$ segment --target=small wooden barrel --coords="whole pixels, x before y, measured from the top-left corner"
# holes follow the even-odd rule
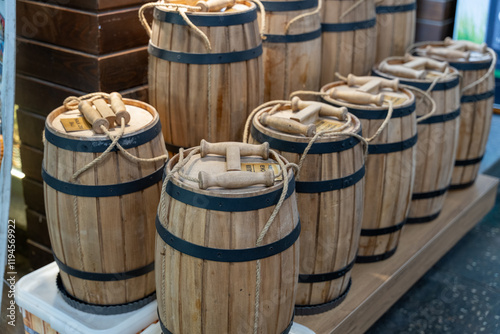
[[[370,143],[366,163],[366,173],[364,199],[364,210],[357,262],[372,262],[384,260],[394,254],[398,245],[399,237],[407,216],[410,204],[415,168],[415,157],[417,137],[416,128],[415,101],[413,93],[406,89],[400,89],[393,91],[387,87],[380,91],[383,95],[384,101],[392,100],[394,105],[392,116],[384,130]],[[354,103],[339,98],[325,97],[326,101],[334,105],[347,107],[348,111],[360,119],[364,136],[369,137],[375,134],[387,117],[388,105],[386,101],[382,105]],[[349,86],[343,82],[335,82],[322,87],[321,91],[331,93],[333,89],[343,91],[354,92],[361,88],[357,85]]]
[[[256,242],[273,211],[283,191],[284,181],[273,182],[274,174],[267,185],[244,183],[245,178],[251,179],[269,174],[268,168],[279,171],[276,161],[255,155],[258,152],[245,152],[241,149],[235,160],[233,148],[237,146],[256,147],[260,146],[239,143],[209,144],[210,148],[204,149],[206,143],[202,143],[200,153],[194,155],[180,171],[191,177],[200,177],[201,182],[195,182],[174,174],[165,186],[166,191],[161,200],[156,223],[157,232],[156,255],[155,260],[159,318],[163,333],[251,333],[254,327],[257,283],[257,267],[260,262],[260,283],[258,333],[288,333],[292,324],[298,273],[300,224],[296,202],[293,172],[289,170],[288,192],[277,216],[271,225],[260,246],[256,246]],[[179,160],[179,155],[175,155],[167,166],[166,173],[170,173]],[[232,146],[226,153],[226,148],[216,149],[226,144]],[[225,171],[238,168],[242,171]]]
[[[176,10],[168,10],[163,7],[156,7],[149,46],[149,100],[158,110],[167,147],[170,152],[177,152],[180,147],[192,147],[198,145],[203,138],[213,141],[240,141],[245,121],[249,113],[263,102],[264,84],[262,56],[262,44],[257,21],[257,12],[255,4],[248,2],[235,4],[232,9],[221,12],[186,12],[187,18],[207,36],[213,49],[208,53],[203,39],[192,30]]]
[[[46,120],[43,170],[45,205],[50,238],[55,260],[60,269],[60,287],[66,300],[73,306],[89,312],[104,314],[127,312],[151,301],[154,297],[154,219],[160,195],[163,162],[133,162],[115,148],[102,161],[79,176],[76,181],[71,181],[73,174],[101,155],[111,143],[107,136],[94,134],[92,129],[66,133],[61,121],[82,117],[78,110],[69,111],[64,107],[59,107],[49,114]],[[153,107],[140,101],[124,99],[131,120],[119,142],[129,153],[140,158],[152,158],[166,154],[158,114]],[[97,305],[109,305],[104,308]],[[116,134],[115,129],[110,132]]]
[[[420,223],[429,222],[437,218],[443,206],[446,194],[450,184],[458,140],[458,133],[460,121],[459,82],[456,70],[450,67],[451,75],[439,79],[430,93],[436,104],[436,113],[429,118],[418,123],[418,134],[419,138],[417,147],[416,172],[411,206],[407,221],[409,223]],[[440,73],[428,68],[423,70],[424,79],[411,79],[401,76],[397,76],[401,83],[413,86],[426,91]],[[420,103],[427,100],[418,99],[417,116],[422,116],[429,111],[427,102]],[[372,74],[390,79],[397,77],[381,70],[379,65],[374,67]],[[408,62],[402,57],[394,57],[386,62],[390,65],[401,65]]]
[[[416,21],[416,0],[384,0],[376,4],[377,34],[376,62],[377,63],[390,56],[404,56],[406,49],[415,41]]]
[[[493,71],[485,81],[468,89],[461,95],[460,106],[460,126],[458,144],[455,165],[453,171],[450,189],[461,189],[472,185],[476,179],[485,150],[490,128],[493,111],[495,84],[494,73]],[[448,61],[451,66],[457,69],[462,76],[460,84],[460,90],[471,84],[485,75],[492,64],[492,55],[487,52],[486,46],[477,45],[481,50],[468,50],[468,48],[461,49],[469,52],[468,58],[448,56],[439,56],[425,50],[426,46],[416,49],[417,54],[440,60]],[[448,40],[444,42],[429,42],[429,46],[440,48],[445,47],[453,51],[455,46],[461,42]]]
[[[323,4],[322,15],[322,43],[321,74],[321,87],[336,80],[335,72],[345,75],[351,73],[357,75],[365,75],[369,73],[375,61],[376,51],[376,18],[374,0],[365,0],[342,18],[339,18],[352,6],[359,0],[325,0]]]
[[[320,89],[321,54],[321,28],[319,14],[310,15],[291,23],[287,32],[286,27],[295,17],[315,10],[318,5],[318,0],[306,0],[304,1],[284,1],[276,2],[262,1],[266,11],[266,34],[263,43],[263,55],[265,82],[264,101],[288,99],[290,93],[299,90],[307,90],[316,91]]]
[[[351,136],[329,134],[317,139],[309,150],[296,183],[297,199],[302,228],[301,237],[299,283],[296,301],[295,315],[309,315],[328,311],[344,300],[351,286],[351,270],[355,261],[361,227],[365,170],[363,152],[363,145],[358,139]],[[271,148],[276,150],[290,162],[298,163],[311,138],[300,134],[289,134],[268,125],[263,125],[260,120],[262,115],[268,115],[272,106],[257,113],[252,122],[250,142],[268,142]],[[315,124],[317,131],[335,129],[347,122],[334,117],[317,114],[303,124]],[[350,125],[343,132],[361,134],[361,124],[355,116],[351,115]],[[296,113],[292,112],[290,105],[286,105],[270,117],[292,118]]]

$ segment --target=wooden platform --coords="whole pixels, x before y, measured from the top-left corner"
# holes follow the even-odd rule
[[[356,264],[353,269],[352,276],[352,288],[344,302],[335,309],[319,315],[295,317],[295,321],[312,329],[318,334],[333,333],[363,333],[380,317],[421,277],[450,249],[473,227],[479,222],[494,205],[498,183],[498,179],[481,174],[474,185],[468,189],[450,192],[445,202],[444,208],[440,216],[434,221],[426,224],[412,225],[405,226],[403,231],[398,249],[394,256],[382,262],[367,264]]]

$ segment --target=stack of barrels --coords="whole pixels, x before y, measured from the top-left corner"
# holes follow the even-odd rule
[[[464,187],[474,181],[483,151],[491,110],[491,66],[495,58],[488,49],[449,40],[416,47],[413,54],[403,54],[413,39],[415,2],[390,2],[325,0],[321,6],[314,0],[254,3],[249,1],[212,0],[195,2],[150,3],[143,6],[139,15],[151,38],[149,44],[150,105],[120,99],[116,94],[79,98],[54,111],[47,120],[44,172],[47,207],[56,260],[61,270],[60,288],[68,301],[89,311],[124,312],[117,304],[140,305],[157,289],[159,323],[164,333],[206,333],[223,332],[289,333],[295,316],[323,313],[341,304],[356,281],[350,274],[355,263],[378,262],[395,255],[404,224],[431,221],[438,216],[450,184]],[[93,127],[69,133],[61,123],[83,114]],[[393,46],[383,45],[390,53],[376,53],[376,27],[393,37]],[[153,21],[151,27],[142,14],[153,6]],[[129,122],[118,116],[117,109],[128,112]],[[403,20],[407,24],[405,34],[396,31]],[[109,104],[113,122],[105,116]],[[460,110],[472,110],[460,120]],[[376,57],[385,58],[374,66]],[[131,205],[139,202],[139,212]]]

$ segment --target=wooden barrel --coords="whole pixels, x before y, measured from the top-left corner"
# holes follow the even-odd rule
[[[487,79],[462,93],[460,103],[460,128],[456,158],[451,181],[450,189],[461,189],[472,185],[478,175],[480,164],[484,155],[492,118],[495,87],[494,71],[487,78]],[[453,51],[455,46],[461,42],[448,40],[444,42],[432,42],[415,50],[420,55],[443,61],[448,61],[451,66],[458,70],[462,77],[460,84],[460,90],[471,84],[486,75],[492,64],[492,54],[487,51],[486,46],[475,45],[481,49],[471,50],[466,47],[461,49],[468,51],[467,59],[463,57],[455,57],[451,54],[442,56],[433,54],[432,50],[426,51],[426,46],[441,48],[445,47]]]
[[[0,168],[3,160],[4,150],[4,146],[3,137],[0,133]]]
[[[248,2],[235,4],[232,9],[221,12],[186,12],[187,18],[208,37],[213,49],[208,53],[203,39],[192,30],[176,10],[168,10],[164,7],[155,7],[151,38],[148,50],[150,55],[149,66],[149,102],[157,108],[159,113],[167,148],[171,152],[177,152],[179,147],[192,147],[198,145],[201,139],[216,141],[240,141],[245,121],[249,113],[263,102],[264,87],[261,39],[257,22],[257,12],[255,4]]]
[[[324,97],[326,101],[334,105],[347,107],[348,111],[360,119],[364,137],[369,137],[374,135],[386,118],[388,113],[388,100],[394,101],[393,113],[385,129],[370,143],[366,163],[366,170],[363,219],[358,251],[357,262],[373,262],[383,260],[393,255],[397,249],[399,238],[407,216],[410,204],[415,168],[415,157],[417,137],[416,128],[415,101],[413,93],[406,89],[398,89],[394,91],[389,88],[384,88],[380,91],[383,95],[372,95],[380,102],[382,97],[385,101],[380,105],[349,102],[341,97],[345,94],[359,90],[364,85],[353,85],[349,86],[343,82],[335,82],[322,87],[321,91],[331,93],[335,90],[338,97]],[[348,98],[352,101],[357,100]]]
[[[266,33],[263,42],[263,54],[265,86],[264,90],[264,101],[288,99],[290,93],[299,90],[305,90],[318,91],[320,87],[321,55],[321,28],[319,14],[308,15],[296,21],[290,22],[298,16],[315,10],[318,5],[318,0],[305,0],[303,1],[262,1],[266,11]],[[285,28],[291,23],[288,30]]]
[[[411,206],[407,221],[409,223],[420,223],[429,222],[437,218],[442,208],[451,179],[458,139],[458,133],[460,121],[459,82],[456,70],[449,67],[450,75],[439,79],[430,93],[436,104],[436,111],[434,115],[418,124],[418,132],[419,138],[417,147],[416,172]],[[421,69],[419,73],[423,75],[423,79],[410,79],[403,76],[397,76],[401,83],[413,86],[426,91],[441,72],[433,70],[429,67]],[[383,71],[378,65],[374,67],[373,74],[387,78],[395,78],[396,76]],[[386,62],[390,65],[400,65],[410,62],[401,57],[393,57]],[[422,103],[418,100],[417,115],[422,116],[429,110],[426,102]]]
[[[54,258],[60,269],[60,287],[66,300],[73,306],[89,312],[104,314],[127,312],[146,304],[154,298],[154,223],[156,210],[160,197],[162,170],[164,162],[133,162],[122,153],[115,150],[110,152],[102,161],[79,176],[76,181],[71,181],[73,174],[101,155],[112,142],[104,135],[97,135],[90,129],[67,133],[61,122],[85,123],[78,110],[69,111],[63,106],[50,113],[46,119],[43,170],[45,206],[50,237]],[[166,154],[158,114],[153,107],[140,101],[123,99],[131,118],[119,143],[131,154],[140,158],[152,158]],[[115,129],[110,132],[116,134]]]
[[[416,23],[416,0],[384,0],[376,4],[377,34],[376,62],[378,63],[386,58],[390,56],[404,56],[406,49],[415,41]]]
[[[284,201],[261,244],[256,243],[280,198],[284,188],[284,181],[272,182],[279,169],[274,159],[267,159],[266,152],[269,146],[231,143],[226,157],[226,143],[208,144],[203,142],[199,152],[191,157],[180,171],[190,177],[200,177],[201,182],[194,182],[175,173],[165,185],[165,191],[161,200],[157,218],[156,279],[158,298],[158,314],[163,333],[251,333],[254,328],[256,302],[257,276],[260,277],[259,292],[258,333],[288,333],[292,324],[298,273],[300,224],[296,202],[293,172],[288,170],[288,190]],[[179,160],[179,155],[175,155],[167,166],[166,173],[170,173]],[[264,177],[267,181],[267,186],[254,182],[255,177]],[[252,149],[239,149],[243,145]],[[260,275],[256,271],[260,265]],[[269,167],[275,171],[274,176]],[[244,179],[251,181],[245,184]]]
[[[345,75],[351,73],[357,75],[364,75],[369,73],[375,61],[376,51],[376,18],[374,0],[367,0],[363,1],[351,11],[341,18],[341,17],[349,8],[357,3],[357,0],[325,0],[323,4],[322,15],[322,33],[321,86],[328,84],[336,80],[335,72]]]
[[[365,171],[363,152],[363,145],[358,139],[348,135],[324,134],[313,143],[302,166],[296,185],[298,207],[302,225],[300,255],[299,285],[296,300],[296,315],[309,315],[328,311],[344,300],[351,286],[351,270],[354,264],[358,246],[363,206],[364,177]],[[311,138],[297,133],[291,134],[276,128],[261,120],[263,115],[269,115],[272,106],[257,113],[252,122],[250,142],[268,142],[271,148],[276,150],[290,162],[298,163]],[[317,131],[332,130],[348,122],[335,117],[316,114],[303,124],[314,124]],[[361,134],[361,124],[355,116],[351,115],[351,120],[344,132]],[[290,118],[295,115],[290,105],[286,105],[270,117]],[[317,109],[313,113],[321,111]]]

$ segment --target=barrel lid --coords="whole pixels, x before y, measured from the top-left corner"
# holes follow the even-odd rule
[[[287,133],[268,124],[264,125],[261,121],[262,115],[270,115],[272,110],[272,116],[287,119],[293,119],[297,115],[297,111],[293,111],[290,104],[286,104],[273,111],[273,107],[271,106],[260,111],[256,114],[252,121],[252,126],[262,133],[266,135],[274,138],[291,142],[304,143],[309,143],[312,137],[301,134]],[[342,120],[333,116],[324,116],[317,113],[301,122],[301,124],[307,125],[312,124],[316,127],[316,132],[333,130],[338,129],[342,132],[346,133],[359,133],[361,127],[359,119],[357,117],[350,113],[348,119]],[[316,143],[340,141],[345,139],[345,137],[336,135],[332,132],[320,137],[315,141]]]
[[[78,110],[67,110],[63,105],[50,113],[46,120],[46,128],[57,136],[85,141],[105,140],[109,138],[104,134],[97,134],[90,128],[83,117],[82,113]],[[151,128],[160,120],[155,109],[150,105],[140,101],[129,99],[123,99],[127,110],[131,114],[130,122],[126,125],[123,137],[133,135]],[[111,134],[116,134],[120,127],[115,124],[114,127],[109,129]],[[66,129],[70,129],[68,132]]]
[[[283,188],[283,181],[280,175],[281,168],[276,160],[271,158],[266,159],[256,155],[246,156],[240,156],[240,171],[228,171],[228,165],[226,156],[219,154],[208,154],[202,157],[200,153],[195,153],[189,160],[180,170],[180,173],[175,173],[170,180],[176,186],[194,193],[205,195],[229,198],[234,197],[246,197],[271,193]],[[236,188],[227,188],[220,186],[211,186],[206,189],[201,189],[200,183],[193,180],[199,178],[200,172],[213,176],[219,175],[225,173],[237,181],[239,172],[249,172],[257,174],[261,176],[268,170],[272,170],[274,177],[274,184],[270,186],[262,184],[257,184]],[[169,162],[166,167],[166,173],[170,172],[178,162],[180,155],[176,154]],[[194,150],[199,151],[200,146],[184,151],[184,157]],[[290,168],[288,171],[289,180],[293,180],[293,172]],[[282,156],[283,163],[289,163]]]
[[[448,75],[444,76],[444,72],[442,70],[436,69],[426,65],[413,68],[407,66],[412,61],[405,57],[396,56],[387,58],[373,67],[373,74],[380,76],[380,74],[388,78],[400,78],[407,81],[422,83],[432,83],[437,78],[439,78],[438,82],[447,82],[457,80],[458,71],[454,68],[441,60],[443,68],[447,70]],[[414,78],[399,74],[394,74],[394,72],[389,70],[391,66],[402,66],[409,70],[423,74],[420,78]],[[416,57],[419,58],[426,59],[429,57]]]
[[[485,62],[490,63],[492,60],[492,56],[488,51],[483,52],[474,50],[468,50],[468,58],[461,57],[459,58],[450,56],[446,56],[433,54],[428,52],[427,47],[444,48],[451,50],[454,50],[451,44],[447,45],[443,42],[429,42],[415,49],[414,51],[418,56],[422,56],[431,58],[442,61],[447,61],[451,63],[481,63]]]
[[[186,14],[190,16],[198,16],[201,18],[205,17],[205,18],[217,16],[220,17],[241,13],[252,10],[256,10],[256,6],[253,2],[247,1],[239,1],[230,8],[224,8],[219,11],[213,12],[204,12],[198,11],[194,12],[192,11],[186,10]],[[180,4],[185,5],[185,2],[181,1],[171,1],[171,2],[155,7],[155,11],[154,15],[155,19],[166,22],[170,22],[172,18],[168,14],[174,13],[178,13],[178,8],[173,6],[169,7],[168,6],[169,3],[174,4]],[[219,25],[224,25],[225,21],[221,21]],[[203,25],[203,22],[197,22]],[[245,22],[239,23],[241,24]]]
[[[411,106],[414,102],[414,94],[406,88],[400,88],[395,91],[390,88],[381,88],[378,93],[383,95],[383,104],[379,106],[373,103],[360,103],[350,102],[340,98],[336,98],[329,96],[323,97],[325,101],[337,105],[345,106],[349,109],[358,109],[375,110],[386,111],[389,107],[389,101],[392,101],[394,108],[402,108]],[[321,88],[321,93],[330,93],[334,89],[343,92],[360,92],[360,85],[355,85],[349,86],[346,82],[338,81],[326,85]],[[377,79],[377,77],[373,77],[373,79]]]

